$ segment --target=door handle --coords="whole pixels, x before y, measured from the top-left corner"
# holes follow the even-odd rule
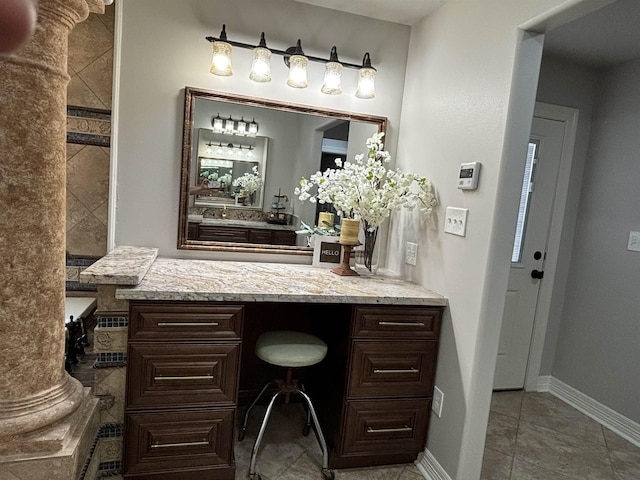
[[[535,269],[531,271],[531,278],[536,279],[542,279],[544,275],[544,271],[540,271]]]

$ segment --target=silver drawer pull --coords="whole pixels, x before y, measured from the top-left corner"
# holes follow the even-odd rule
[[[396,428],[381,428],[375,429],[371,427],[367,427],[367,433],[387,433],[406,432],[410,432],[414,429],[413,428],[405,425],[404,427]]]
[[[413,368],[403,369],[374,369],[373,372],[375,374],[393,374],[414,373],[419,373],[419,370],[412,367]]]
[[[160,327],[172,326],[217,326],[220,324],[217,322],[159,322],[156,324]]]
[[[153,444],[152,443],[151,448],[162,448],[179,447],[196,446],[207,445],[210,443],[207,441],[198,441],[196,442],[189,442],[173,443],[157,444]]]
[[[205,375],[187,376],[154,376],[154,380],[158,381],[169,380],[209,380],[214,378],[214,376],[210,374]]]
[[[379,320],[378,325],[383,326],[402,326],[419,327],[423,327],[425,326],[424,322],[402,322],[384,321],[380,321]]]

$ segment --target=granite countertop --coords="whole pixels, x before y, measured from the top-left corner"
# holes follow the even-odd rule
[[[200,223],[204,225],[227,226],[233,227],[256,228],[275,230],[283,230],[294,231],[298,228],[292,225],[272,224],[265,221],[258,221],[234,219],[210,218],[204,217],[201,222],[194,222],[196,223]]]
[[[447,299],[441,295],[420,286],[393,276],[364,274],[360,276],[337,276],[328,269],[313,267],[309,265],[156,258],[157,249],[129,247],[119,247],[81,273],[81,281],[102,284],[120,283],[123,287],[116,290],[116,298],[132,300],[259,302],[291,302],[447,306]],[[139,282],[132,282],[139,277]]]

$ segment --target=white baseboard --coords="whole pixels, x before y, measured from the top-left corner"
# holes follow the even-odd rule
[[[426,480],[452,480],[443,468],[429,450],[425,450],[418,458],[416,461],[416,466]]]
[[[591,418],[633,444],[640,447],[640,424],[626,417],[552,376],[542,376],[538,378],[537,392],[548,392]]]

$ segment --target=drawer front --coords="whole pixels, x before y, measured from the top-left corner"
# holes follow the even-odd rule
[[[125,420],[125,443],[124,466],[126,475],[178,472],[213,467],[218,469],[226,467],[233,468],[233,433],[234,413],[232,409],[198,409],[200,410],[167,411],[128,414]]]
[[[272,240],[272,234],[270,230],[263,230],[251,229],[249,232],[249,243],[266,244],[271,244]]]
[[[207,405],[214,403],[225,403],[232,404],[236,401],[240,347],[239,343],[231,344],[219,344],[213,343],[203,344],[188,342],[190,343],[140,344],[130,344],[128,352],[129,373],[127,377],[127,409],[138,408]]]
[[[345,455],[378,453],[385,454],[400,452],[404,453],[413,452],[417,454],[424,449],[429,418],[430,400],[426,399],[407,400],[361,401],[347,402],[346,413],[345,431],[341,454]]]
[[[296,245],[296,233],[293,231],[281,231],[275,230],[273,233],[273,244],[278,245],[288,245],[292,246]]]
[[[246,243],[249,239],[249,232],[247,228],[222,227],[207,225],[199,225],[199,231],[198,240],[203,241],[235,242]]]
[[[437,341],[404,341],[392,340],[390,341],[353,341],[351,369],[349,375],[349,387],[348,396],[432,396],[435,370],[437,358]]]
[[[130,326],[129,337],[130,341],[145,340],[223,339],[240,339],[242,331],[243,307],[239,305],[222,305],[156,304],[149,302],[131,302],[130,315]]]
[[[442,309],[438,307],[356,307],[354,312],[355,318],[353,324],[353,337],[385,337],[438,338],[439,334]]]

